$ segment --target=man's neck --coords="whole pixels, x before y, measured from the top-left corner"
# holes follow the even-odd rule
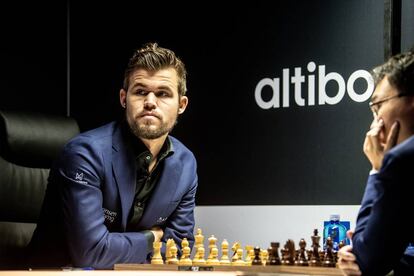
[[[168,135],[169,134],[166,134],[161,137],[156,139],[146,139],[140,138],[141,140],[144,144],[149,150],[154,158],[155,159],[156,159],[166,139]]]

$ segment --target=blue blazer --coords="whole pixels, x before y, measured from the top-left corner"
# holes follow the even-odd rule
[[[30,245],[31,255],[29,262],[32,266],[61,266],[70,264],[78,267],[112,268],[115,263],[144,263],[149,259],[149,246],[146,237],[142,232],[126,232],[127,219],[133,203],[136,183],[135,158],[126,147],[119,123],[113,122],[99,128],[81,134],[70,141],[64,148],[49,176],[49,181],[39,221]],[[163,241],[172,237],[179,247],[183,238],[187,238],[192,246],[193,241],[195,196],[198,182],[195,157],[183,144],[169,135],[172,145],[173,154],[166,158],[160,178],[148,201],[137,230],[146,230],[159,225],[164,231]]]
[[[381,169],[378,173],[369,176],[368,181],[357,219],[355,231],[353,238],[353,250],[363,275],[384,275],[393,270],[398,275],[414,275],[414,258],[407,253],[406,249],[409,243],[414,241],[414,234],[413,227],[408,225],[413,221],[414,209],[413,199],[414,195],[413,171],[414,165],[414,135],[402,143],[393,148],[385,155]]]

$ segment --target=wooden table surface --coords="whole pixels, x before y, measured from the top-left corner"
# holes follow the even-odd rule
[[[5,271],[0,271],[0,276],[75,276],[79,275],[84,276],[113,276],[117,275],[124,276],[158,276],[165,276],[170,275],[183,276],[203,276],[207,275],[216,276],[294,276],[292,275],[301,276],[342,275],[341,271],[336,268],[314,267],[288,266],[248,266],[244,267],[234,266],[225,266],[187,267],[172,265],[158,265],[136,264],[116,264],[113,270],[80,270],[76,269],[52,270],[35,270]]]

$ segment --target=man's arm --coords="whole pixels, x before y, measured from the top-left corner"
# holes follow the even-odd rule
[[[383,120],[375,117],[368,132],[367,132],[364,143],[364,152],[372,165],[372,170],[377,173],[370,174],[358,216],[356,228],[353,237],[353,246],[357,261],[361,269],[365,273],[384,273],[389,270],[395,260],[392,259],[391,254],[398,259],[398,251],[399,245],[390,243],[393,236],[394,221],[398,221],[401,214],[399,211],[402,207],[402,198],[397,196],[401,180],[404,179],[403,174],[408,170],[400,168],[395,169],[395,159],[389,157],[384,159],[384,155],[392,148],[396,145],[399,132],[399,122],[394,122],[385,140],[384,139],[384,124]],[[402,169],[401,173],[396,171]],[[393,250],[393,252],[388,252],[388,250]],[[395,205],[393,201],[397,201]]]
[[[147,234],[138,232],[118,233],[110,233],[104,223],[103,202],[103,198],[101,189],[104,187],[104,166],[102,157],[87,144],[81,146],[77,145],[72,149],[67,150],[60,160],[58,170],[54,175],[55,180],[59,186],[60,194],[62,201],[64,228],[70,255],[74,266],[84,267],[85,266],[97,268],[112,268],[115,263],[141,263],[145,261],[148,254],[148,241]]]
[[[408,242],[409,229],[400,223],[410,216],[409,197],[411,193],[409,188],[411,184],[409,180],[410,165],[411,161],[388,154],[385,158],[381,170],[378,175],[378,194],[373,203],[368,219],[358,218],[353,240],[353,251],[357,258],[357,262],[364,274],[375,275],[380,275],[385,274],[395,266],[403,254]]]
[[[365,225],[369,219],[369,218],[371,214],[372,208],[375,201],[378,197],[380,193],[380,183],[378,177],[378,173],[373,174],[369,175],[367,183],[361,204],[358,214],[357,219],[358,224],[361,225]]]
[[[198,183],[198,179],[196,174],[195,174],[190,188],[183,197],[181,201],[178,205],[174,212],[170,215],[164,230],[164,243],[168,238],[172,238],[177,244],[177,248],[181,248],[181,242],[183,238],[187,238],[190,243],[190,248],[192,248],[194,241],[194,226],[195,222],[194,219],[195,197]]]

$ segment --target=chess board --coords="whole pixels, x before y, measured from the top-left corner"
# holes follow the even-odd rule
[[[115,264],[114,270],[119,271],[124,270],[145,271],[174,272],[176,273],[181,271],[202,272],[225,273],[233,275],[330,275],[342,275],[342,271],[336,268],[337,256],[337,252],[333,250],[333,243],[329,236],[326,242],[326,248],[321,251],[319,242],[320,237],[316,228],[311,238],[312,242],[311,248],[306,248],[306,242],[303,238],[298,242],[299,247],[295,249],[295,242],[290,239],[281,247],[279,242],[271,242],[269,248],[263,249],[257,246],[245,245],[244,250],[241,243],[236,240],[231,247],[225,238],[221,243],[220,250],[217,244],[218,240],[213,234],[208,239],[208,245],[205,249],[204,236],[201,229],[197,229],[195,240],[194,248],[190,248],[189,242],[185,237],[181,242],[181,254],[178,255],[178,246],[172,238],[165,241],[165,257],[161,252],[164,243],[156,240],[153,244],[153,251],[150,264]]]
[[[306,267],[281,265],[273,266],[207,266],[190,266],[168,265],[142,264],[116,264],[113,270],[120,271],[130,270],[139,271],[198,271],[203,272],[207,271],[236,272],[235,275],[342,275],[341,271],[337,268],[323,267]]]

